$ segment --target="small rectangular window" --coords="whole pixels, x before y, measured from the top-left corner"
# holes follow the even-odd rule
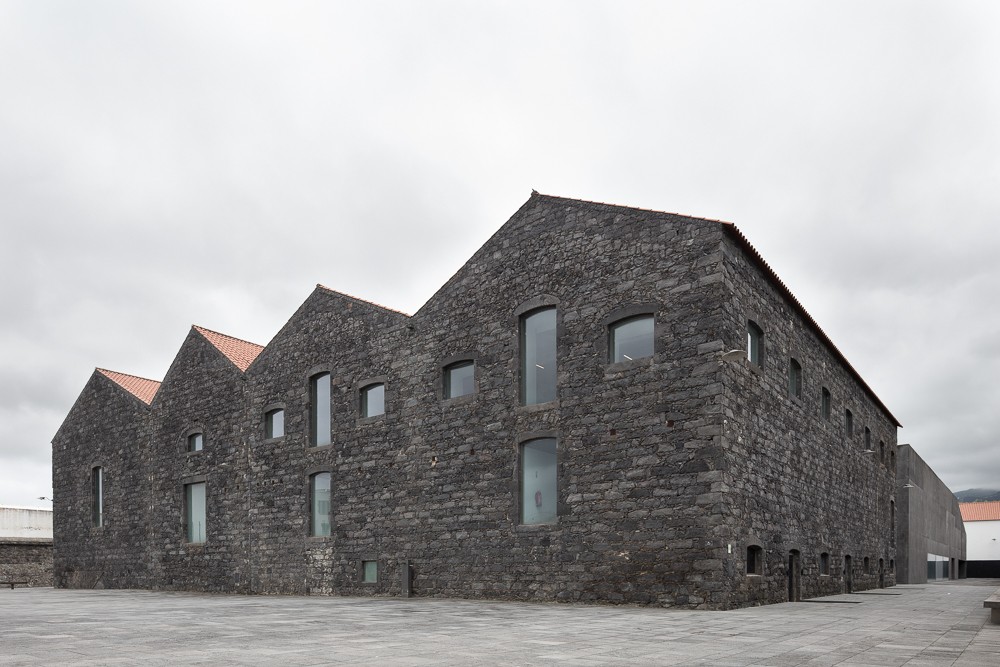
[[[521,368],[521,402],[526,405],[539,404],[555,400],[557,379],[556,364],[556,327],[557,321],[555,308],[546,308],[529,314],[521,318],[520,344]]]
[[[761,575],[763,571],[763,551],[761,547],[756,545],[751,545],[747,547],[746,564],[746,573],[749,575]]]
[[[331,444],[331,378],[329,373],[321,373],[310,378],[310,443],[315,446]]]
[[[378,579],[378,561],[372,560],[362,561],[361,573],[363,583],[377,583]]]
[[[618,363],[652,356],[654,352],[654,319],[652,315],[643,315],[616,322],[610,326],[610,363]]]
[[[95,527],[103,527],[103,488],[104,484],[103,477],[103,468],[99,466],[93,468],[91,477],[92,493],[92,522]]]
[[[363,418],[378,416],[385,414],[385,385],[380,383],[366,386],[360,391],[360,413]]]
[[[870,428],[865,427],[864,432],[864,443],[865,451],[872,452],[872,436]]]
[[[539,438],[524,443],[521,448],[521,523],[526,525],[555,523],[557,519],[557,455],[556,440],[552,438]]]
[[[469,395],[475,392],[475,365],[473,361],[463,361],[447,366],[444,370],[444,398],[456,398],[462,396]]]
[[[331,507],[331,487],[332,475],[328,472],[316,473],[310,477],[310,535],[316,537],[325,537],[331,535],[330,511]]]
[[[187,450],[190,452],[198,452],[203,450],[204,442],[204,438],[202,433],[195,433],[188,436],[187,441],[188,445]]]
[[[284,409],[275,409],[266,413],[265,418],[265,437],[269,439],[281,437],[285,436],[284,423]]]
[[[847,437],[853,437],[854,426],[853,423],[853,414],[848,408],[845,412],[845,430]]]
[[[185,510],[186,540],[190,543],[204,543],[206,539],[206,486],[204,482],[185,485]]]
[[[821,553],[820,558],[819,567],[821,576],[830,576],[830,561],[828,553]]]
[[[823,387],[821,397],[821,415],[824,420],[829,420],[831,417],[831,393],[827,388]]]

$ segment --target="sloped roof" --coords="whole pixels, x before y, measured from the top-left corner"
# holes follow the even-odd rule
[[[364,299],[333,289],[321,284],[317,284],[316,287],[325,291],[350,300],[366,305],[375,307],[379,309],[409,318],[412,316],[406,313],[377,303],[369,300]]]
[[[237,367],[244,372],[265,347],[260,345],[223,334],[196,325],[192,327],[214,346]]]
[[[983,502],[971,502],[959,504],[963,521],[993,521],[1000,520],[1000,501],[985,501]]]
[[[150,405],[161,384],[159,381],[152,380],[105,369],[97,368],[98,372],[117,384],[125,390],[147,405]]]
[[[758,267],[772,285],[791,305],[805,321],[822,342],[826,344],[833,355],[838,359],[889,418],[896,427],[901,427],[901,424],[828,336],[734,223],[725,221],[627,206],[541,194],[533,191],[531,196],[552,200],[560,200],[594,207],[636,211],[709,222],[721,225],[722,229],[727,233]]]

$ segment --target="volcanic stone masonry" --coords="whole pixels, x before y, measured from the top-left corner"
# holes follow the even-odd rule
[[[95,371],[52,442],[55,497],[55,574],[57,585],[235,592],[390,596],[404,594],[404,573],[412,578],[412,595],[636,603],[719,610],[894,584],[894,469],[897,421],[742,235],[729,223],[535,194],[418,312],[410,316],[318,286],[265,348],[199,327],[192,328],[161,383],[101,369]],[[542,311],[554,317],[554,371],[527,318]],[[471,369],[471,393],[448,399],[450,372],[456,368]],[[617,358],[615,332],[646,351]],[[313,432],[330,411],[330,443],[313,444]],[[204,537],[190,527],[204,491]],[[384,413],[365,416],[364,400],[376,401],[384,389]],[[551,372],[553,399],[533,402],[532,391],[544,392]],[[634,338],[627,339],[620,323],[636,323]],[[752,357],[742,353],[755,329]]]

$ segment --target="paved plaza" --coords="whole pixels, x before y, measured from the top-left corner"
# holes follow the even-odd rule
[[[1000,666],[1000,625],[991,625],[981,602],[1000,585],[998,580],[966,580],[957,582],[910,586],[725,612],[694,612],[658,608],[430,599],[236,596],[138,591],[57,590],[49,588],[0,590],[0,665],[385,665],[563,665],[864,666]]]

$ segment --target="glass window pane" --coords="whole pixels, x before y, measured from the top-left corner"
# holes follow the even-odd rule
[[[761,348],[763,331],[753,322],[748,322],[747,335],[747,352],[750,363],[759,366],[762,364]]]
[[[475,379],[475,367],[474,362],[463,362],[448,367],[445,372],[445,398],[453,398],[468,395],[474,393],[475,387],[474,383]]]
[[[652,356],[654,351],[654,318],[650,316],[643,316],[613,324],[611,330],[611,363],[633,360]]]
[[[92,518],[94,527],[101,527],[103,524],[103,467],[95,467],[92,471]]]
[[[311,476],[310,495],[310,535],[315,536],[331,536],[330,514],[331,496],[331,473],[319,473]]]
[[[204,482],[186,485],[185,489],[186,493],[185,505],[186,509],[187,541],[191,543],[202,543],[206,541],[206,486]]]
[[[376,583],[378,574],[378,561],[363,561],[363,583]]]
[[[202,451],[203,447],[203,434],[197,433],[198,434],[193,434],[188,437],[188,451],[193,452]]]
[[[324,373],[312,377],[310,383],[310,412],[311,422],[310,427],[311,443],[316,446],[330,444],[331,440],[331,386],[329,373]]]
[[[284,410],[280,409],[276,409],[267,413],[265,421],[266,427],[266,438],[274,438],[285,436],[284,427]]]
[[[385,388],[384,384],[375,384],[364,388],[361,393],[361,417],[371,417],[384,414],[385,410]]]
[[[523,443],[521,450],[521,524],[543,524],[556,522],[557,514],[557,483],[556,440],[552,438],[542,438]]]
[[[524,404],[536,404],[551,401],[556,398],[556,308],[551,308],[538,311],[522,319],[521,346],[522,366],[521,370],[522,390],[522,399]]]

